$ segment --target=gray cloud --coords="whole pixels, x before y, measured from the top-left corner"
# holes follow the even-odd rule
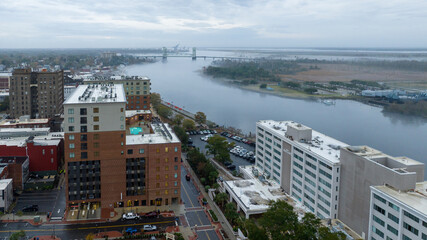
[[[81,0],[64,1],[44,0],[1,0],[0,5],[0,47],[11,48],[30,47],[152,47],[162,45],[170,46],[179,43],[186,46],[239,47],[355,47],[427,47],[426,15],[427,1],[415,0],[411,1],[399,0],[380,1],[376,0],[256,0],[177,0],[173,1],[159,0],[154,1],[138,0],[93,0],[89,1]]]

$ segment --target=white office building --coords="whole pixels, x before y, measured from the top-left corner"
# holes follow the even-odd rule
[[[427,240],[427,181],[417,183],[415,189],[404,191],[400,191],[387,185],[377,186],[371,186],[370,212],[369,219],[369,234],[368,239],[373,240],[383,239],[392,240],[398,239],[407,240],[413,240],[418,239]]]
[[[8,207],[12,204],[13,200],[13,194],[12,179],[0,179],[0,211],[3,212],[4,212],[10,208]],[[2,168],[0,165],[0,169]],[[1,174],[1,170],[0,172]]]
[[[295,199],[320,218],[337,218],[339,196],[340,158],[340,148],[347,146],[346,144],[311,129],[301,124],[290,121],[280,121],[265,120],[257,122],[256,134],[257,136],[256,155],[256,167],[261,171],[266,178],[271,179],[279,183],[281,187]]]

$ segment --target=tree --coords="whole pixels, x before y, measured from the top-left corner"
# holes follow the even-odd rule
[[[25,231],[21,230],[21,231],[13,233],[10,237],[9,239],[12,240],[19,240],[25,237],[26,235]]]
[[[260,220],[261,226],[271,235],[271,239],[275,240],[284,239],[282,240],[294,239],[294,230],[297,229],[298,222],[298,218],[297,214],[293,211],[293,207],[284,201],[277,201],[272,204],[267,212],[263,216]]]
[[[180,114],[176,114],[173,120],[173,123],[176,125],[180,126],[182,122],[184,119],[184,117]]]
[[[165,118],[167,118],[171,117],[172,113],[172,110],[169,108],[165,106],[161,105],[160,104],[157,108],[157,111],[159,115]]]
[[[260,240],[269,239],[267,235],[265,230],[262,228],[258,227],[252,219],[249,219],[245,221],[245,228],[247,231],[247,237],[251,240]]]
[[[229,196],[225,193],[219,193],[215,196],[214,200],[216,204],[217,203],[219,206],[224,207],[224,203],[227,201],[228,197]]]
[[[230,221],[228,222],[234,223],[239,216],[237,212],[237,210],[233,203],[228,203],[225,205],[225,209],[224,213],[225,217]]]
[[[206,146],[207,150],[208,148],[209,153],[213,154],[215,159],[223,163],[230,160],[230,157],[228,149],[230,145],[227,140],[227,139],[219,135],[214,135],[213,137],[209,138],[208,143]]]
[[[206,123],[206,119],[207,119],[205,114],[202,112],[197,112],[195,115],[195,122],[200,124],[204,124]]]
[[[184,128],[184,129],[188,130],[195,129],[195,125],[194,121],[193,121],[189,119],[184,119],[182,124]]]
[[[156,93],[151,93],[150,97],[151,101],[151,103],[156,110],[157,108],[161,103],[161,98],[160,94]]]
[[[267,84],[261,84],[260,87],[261,89],[265,89],[267,86]]]
[[[180,140],[183,145],[186,145],[188,142],[189,137],[185,131],[184,128],[183,128],[179,126],[174,126],[173,129],[175,133]]]

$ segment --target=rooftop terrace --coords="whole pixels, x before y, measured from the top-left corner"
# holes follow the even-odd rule
[[[175,143],[179,143],[180,141],[168,124],[158,123],[154,123],[152,124],[151,125],[151,129],[155,132],[153,133],[145,134],[143,133],[139,135],[127,135],[126,138],[126,145],[152,144]]]

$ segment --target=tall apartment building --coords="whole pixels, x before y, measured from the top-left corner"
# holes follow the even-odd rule
[[[150,110],[150,101],[151,85],[149,77],[133,76],[113,76],[108,78],[100,77],[92,78],[84,81],[83,84],[123,84],[124,89],[126,94],[126,110]]]
[[[344,143],[315,131],[310,128],[295,122],[287,121],[273,121],[270,120],[257,122],[256,136],[256,161],[255,165],[267,176],[279,183],[284,190],[320,218],[337,218],[338,211],[340,176],[340,153],[339,149],[347,145]]]
[[[55,116],[53,115],[63,113],[64,88],[63,90],[64,80],[63,71],[53,72],[34,72],[30,69],[17,69],[13,71],[10,81],[10,114],[13,118],[17,118],[23,115],[29,115],[33,118],[50,118]]]
[[[80,85],[64,104],[65,148],[66,182],[67,192],[66,196],[67,207],[72,208],[78,205],[89,203],[97,209],[101,208],[101,218],[108,218],[114,215],[114,208],[137,206],[155,206],[172,204],[180,201],[180,164],[181,146],[179,140],[168,126],[161,124],[153,124],[149,132],[143,134],[126,136],[126,101],[125,92],[122,84],[92,84],[90,85]]]
[[[394,240],[400,239],[407,240],[418,239],[427,240],[427,181],[416,183],[415,189],[405,191],[401,191],[392,187],[387,185],[377,186],[371,186],[371,194],[369,222],[369,232],[368,239],[381,239]]]
[[[385,185],[395,189],[394,191],[403,193],[416,189],[416,182],[420,182],[424,181],[424,164],[406,157],[392,157],[372,148],[365,146],[350,146],[341,148],[340,162],[341,160],[341,168],[339,200],[340,202],[338,214],[338,218],[363,237],[367,236],[370,230],[369,225],[372,219],[370,215],[370,210],[373,206],[378,212],[378,208],[371,204],[374,203],[381,208],[380,213],[388,214],[389,208],[383,205],[387,203],[379,204],[375,197],[371,200],[371,186]],[[383,187],[374,187],[372,192],[377,193],[376,189],[382,190],[388,193],[392,192]],[[379,234],[368,239],[381,239],[381,233],[373,230]],[[390,235],[386,235],[393,239],[406,239]],[[395,224],[390,224],[391,229],[399,229]],[[403,218],[399,214],[400,220],[401,225],[403,221]],[[412,237],[409,239],[421,239]],[[414,206],[420,203],[413,203]],[[379,218],[379,214],[374,214]],[[383,227],[380,231],[384,231]],[[391,203],[396,203],[396,200]]]

